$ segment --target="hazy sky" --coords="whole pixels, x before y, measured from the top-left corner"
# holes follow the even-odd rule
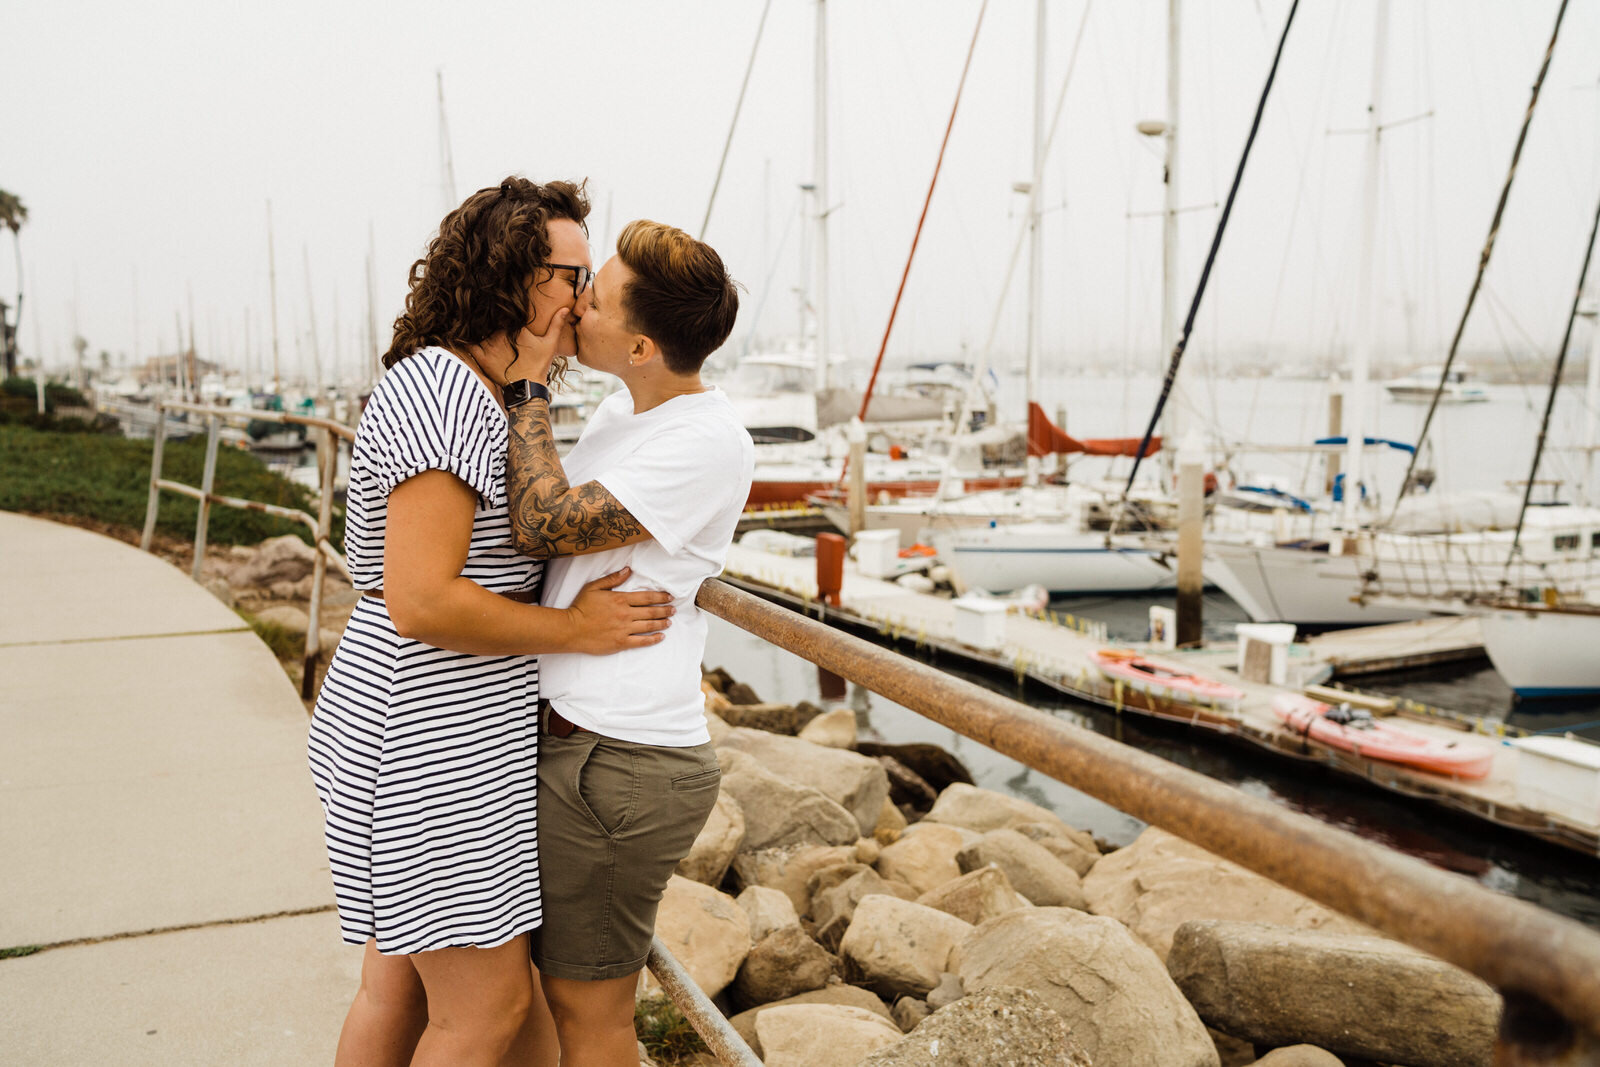
[[[368,228],[374,233],[380,332],[401,306],[407,270],[443,214],[435,71],[443,72],[457,198],[512,174],[590,178],[596,257],[623,222],[643,215],[698,230],[759,17],[761,0],[489,4],[280,0],[271,4],[15,0],[7,6],[7,59],[0,66],[0,186],[23,197],[31,216],[21,235],[27,294],[21,346],[64,366],[74,331],[117,356],[170,351],[192,295],[199,353],[237,363],[270,352],[266,201],[275,219],[280,347],[286,373],[308,365],[312,306],[323,359],[351,375],[362,356]],[[1394,356],[1436,357],[1458,316],[1557,7],[1556,0],[1394,0],[1383,112],[1391,120],[1433,114],[1386,133],[1380,225],[1383,347]],[[1363,125],[1373,57],[1373,0],[1307,0],[1300,11],[1192,346],[1200,357],[1254,348],[1289,362],[1339,352],[1349,338],[1363,138],[1335,132]],[[1160,222],[1160,185],[1160,148],[1133,127],[1164,112],[1166,7],[1161,0],[1094,2],[1046,180],[1044,358],[1053,367],[1123,353],[1144,369],[1157,364]],[[830,4],[833,347],[863,360],[877,351],[978,10],[978,0],[835,0]],[[1024,202],[1010,187],[1030,171],[1034,3],[992,0],[889,355],[943,355],[982,345]],[[1560,335],[1600,182],[1600,0],[1572,0],[1468,346],[1548,356]],[[708,237],[748,289],[734,343],[753,330],[774,338],[796,330],[800,183],[811,178],[812,2],[774,0]],[[1181,304],[1186,307],[1286,12],[1288,0],[1189,0],[1184,14],[1181,191],[1184,204]],[[1046,97],[1055,100],[1084,6],[1079,0],[1050,0]],[[1005,361],[1018,349],[1024,294],[1019,274],[999,336]],[[8,248],[0,256],[0,290],[9,300],[16,272]]]

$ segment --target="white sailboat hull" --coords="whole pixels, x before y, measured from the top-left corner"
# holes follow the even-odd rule
[[[1426,609],[1390,604],[1361,603],[1358,599],[1363,590],[1363,559],[1358,556],[1337,556],[1297,548],[1212,542],[1206,545],[1204,568],[1205,578],[1228,594],[1257,622],[1286,622],[1314,626],[1337,626],[1375,624],[1413,620],[1431,615]]]
[[[1108,548],[1104,533],[1082,530],[1067,524],[1022,523],[1013,525],[974,527],[945,532],[934,536],[940,558],[966,586],[1001,593],[1038,583],[1054,594],[1131,593],[1175,589],[1176,572],[1164,562],[1164,554],[1116,538]]]
[[[1552,697],[1600,692],[1600,614],[1567,612],[1531,607],[1527,609],[1498,609],[1483,616],[1480,621],[1486,651],[1497,672],[1520,697]]]

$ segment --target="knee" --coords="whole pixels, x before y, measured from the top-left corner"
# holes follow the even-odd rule
[[[431,1005],[427,1008],[429,1024],[440,1030],[477,1035],[490,1044],[508,1049],[525,1022],[532,1007],[532,992],[525,983],[484,990],[472,1000],[466,1011],[443,1009]]]

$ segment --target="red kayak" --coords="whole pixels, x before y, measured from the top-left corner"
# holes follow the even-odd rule
[[[1106,677],[1133,685],[1140,691],[1187,704],[1237,704],[1245,695],[1242,691],[1229,685],[1160,663],[1132,650],[1115,648],[1092,651],[1089,656]]]
[[[1425,736],[1375,719],[1368,712],[1345,705],[1335,707],[1296,693],[1284,693],[1273,700],[1273,712],[1296,732],[1328,745],[1361,756],[1461,778],[1480,779],[1487,776],[1492,765],[1495,750],[1480,745]]]

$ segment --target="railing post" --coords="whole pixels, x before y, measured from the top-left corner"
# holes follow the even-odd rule
[[[153,434],[152,462],[147,510],[140,545],[141,550],[150,552],[158,513],[160,490],[158,484],[161,472],[166,424],[164,405],[159,399],[154,406],[156,419]]]
[[[310,699],[315,685],[315,673],[320,652],[321,612],[323,585],[326,572],[326,557],[320,546],[329,540],[335,476],[338,457],[338,439],[329,431],[323,428],[317,439],[317,453],[320,494],[313,574],[313,582],[310,598],[305,660],[301,686],[301,699]]]
[[[215,414],[207,416],[207,442],[201,487],[202,497],[199,503],[194,546],[194,553],[191,576],[198,583],[201,579],[202,564],[206,547],[209,515],[220,434],[220,422]]]

